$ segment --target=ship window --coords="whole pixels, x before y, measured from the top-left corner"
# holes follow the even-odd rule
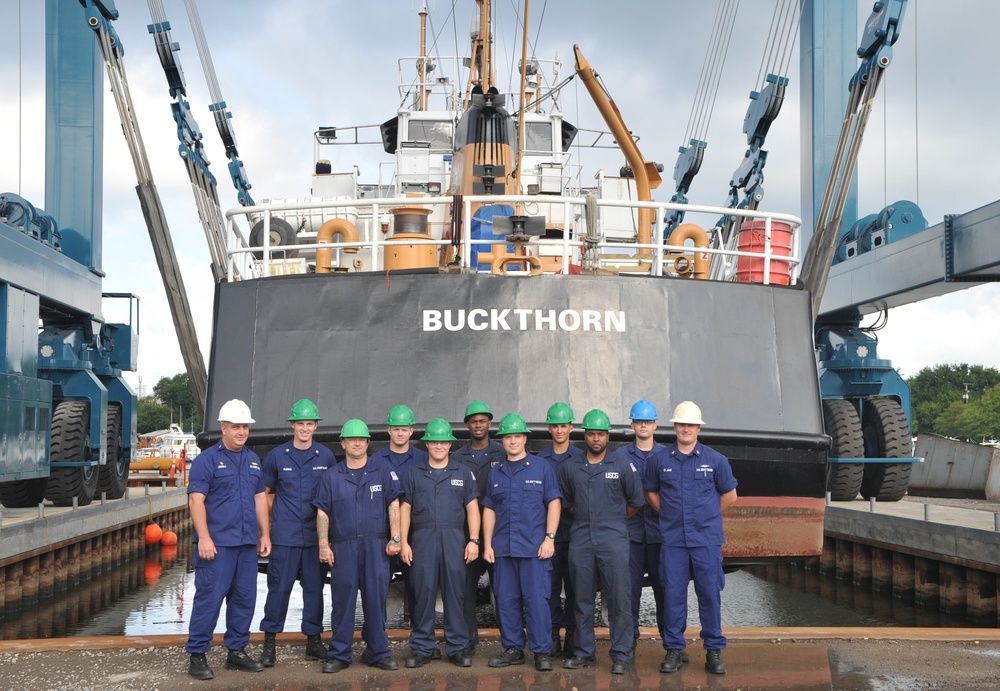
[[[527,122],[525,125],[525,151],[551,153],[553,149],[552,126],[550,122]]]
[[[409,120],[407,141],[428,142],[432,149],[443,149],[450,150],[452,146],[452,139],[451,122],[445,121]]]

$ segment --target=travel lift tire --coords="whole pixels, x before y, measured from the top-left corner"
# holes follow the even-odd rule
[[[96,497],[104,493],[107,499],[118,499],[124,496],[127,488],[130,459],[127,454],[123,453],[121,437],[122,408],[120,404],[109,404],[107,410],[107,432],[106,436],[107,456],[105,465],[99,467],[99,476]]]
[[[866,457],[905,458],[910,456],[912,443],[907,419],[900,404],[896,400],[883,398],[864,401],[862,432]],[[879,501],[899,501],[906,493],[912,470],[912,462],[895,464],[865,464],[865,470],[860,492],[865,499],[875,498]]]
[[[0,504],[8,508],[28,508],[36,506],[44,500],[47,478],[32,479],[0,483]]]
[[[60,402],[56,407],[52,420],[52,428],[50,461],[68,461],[83,462],[87,460],[87,449],[89,445],[89,402],[73,400]],[[99,466],[93,465],[61,467],[51,468],[45,496],[57,506],[71,506],[75,497],[79,506],[84,506],[92,503],[98,483]]]
[[[833,458],[860,458],[864,456],[864,444],[859,416],[854,406],[850,401],[842,399],[822,400],[825,430],[832,439],[832,444],[829,456]],[[831,493],[831,501],[853,501],[859,493],[864,475],[864,463],[827,463],[827,491]]]

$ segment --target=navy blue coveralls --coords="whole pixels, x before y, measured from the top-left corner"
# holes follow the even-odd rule
[[[561,498],[555,473],[547,461],[529,454],[518,462],[503,461],[490,471],[483,506],[494,511],[496,518],[491,544],[494,552],[495,591],[499,613],[502,647],[523,650],[526,641],[522,606],[527,620],[527,640],[529,649],[536,654],[550,654],[552,645],[549,600],[551,589],[551,563],[549,559],[539,559],[538,550],[546,536],[547,511],[550,503]]]
[[[481,450],[473,450],[468,443],[451,454],[452,460],[463,463],[472,470],[477,482],[477,490],[480,503],[480,514],[482,498],[485,496],[487,480],[490,470],[506,457],[501,443],[491,439],[488,446]],[[478,625],[476,607],[478,584],[483,573],[488,571],[490,575],[490,588],[493,589],[493,566],[484,561],[481,549],[480,556],[467,566],[467,574],[464,610],[470,638],[470,650],[474,650],[478,642]],[[495,613],[499,624],[499,612]],[[478,537],[482,539],[482,531]]]
[[[629,565],[630,569],[633,627],[633,638],[639,638],[639,617],[643,575],[648,573],[651,587],[654,597],[657,628],[662,638],[663,620],[663,595],[660,574],[660,562],[661,540],[658,522],[659,517],[647,503],[628,521],[630,550]],[[656,443],[650,451],[641,451],[633,442],[615,452],[621,457],[635,466],[642,478],[647,460],[656,453],[664,449],[664,445]]]
[[[611,643],[610,657],[615,661],[631,662],[632,656],[631,594],[628,562],[629,550],[627,523],[627,507],[640,508],[644,502],[641,480],[635,467],[610,453],[600,463],[590,464],[585,456],[567,461],[560,468],[559,482],[564,504],[575,511],[570,533],[570,576],[576,592],[576,637],[574,643],[574,656],[596,660],[594,617],[598,576],[602,582],[607,603]]]
[[[273,493],[271,533],[272,550],[268,563],[267,579],[268,591],[260,630],[267,633],[283,632],[291,591],[300,573],[303,598],[301,632],[308,636],[318,636],[323,632],[323,579],[326,566],[320,562],[316,526],[316,511],[312,504],[322,474],[336,463],[332,450],[314,441],[309,449],[295,449],[293,439],[269,451],[263,462],[264,483]]]
[[[188,494],[198,493],[204,495],[208,530],[218,552],[212,560],[201,559],[196,548],[191,560],[195,571],[195,589],[186,652],[192,654],[208,652],[223,600],[226,604],[226,630],[223,641],[229,650],[239,650],[247,645],[256,602],[257,582],[257,550],[260,532],[256,511],[256,495],[265,491],[261,461],[254,452],[245,447],[238,452],[228,451],[221,442],[197,456],[193,462],[189,478]],[[199,543],[196,531],[192,542]]]
[[[571,638],[570,634],[575,628],[574,610],[575,604],[575,592],[569,577],[568,557],[569,553],[570,527],[572,523],[572,512],[563,505],[555,541],[555,551],[551,559],[552,571],[552,586],[549,600],[551,624],[554,633],[564,627],[567,631],[567,638]],[[551,446],[537,454],[538,457],[547,460],[558,478],[559,469],[567,459],[585,457],[586,452],[579,448],[571,445],[565,454],[555,454]],[[565,592],[565,605],[561,599]]]
[[[424,461],[412,466],[403,479],[403,501],[411,506],[409,544],[413,553],[410,575],[415,593],[411,606],[411,630],[409,646],[413,654],[430,658],[435,646],[434,627],[436,594],[440,588],[444,611],[444,631],[446,654],[450,656],[460,653],[469,646],[469,631],[464,614],[464,598],[466,583],[465,547],[467,543],[467,505],[477,499],[477,483],[471,471],[464,465],[451,459],[444,469],[433,469]]]
[[[389,561],[386,548],[389,538],[388,506],[401,495],[400,485],[394,472],[384,463],[368,458],[364,467],[355,471],[349,468],[346,461],[338,463],[323,474],[313,505],[329,515],[329,535],[330,547],[334,554],[334,563],[330,570],[332,638],[327,659],[335,659],[350,664],[357,597],[360,588],[364,618],[362,634],[366,647],[362,660],[368,665],[390,656],[386,631],[386,602],[390,580]]]
[[[684,631],[686,627],[688,582],[693,577],[702,627],[701,636],[706,650],[726,648],[726,640],[721,631],[721,592],[725,584],[722,562],[722,546],[725,542],[719,497],[737,488],[728,458],[698,442],[691,454],[682,454],[674,443],[648,460],[645,468],[644,487],[647,492],[658,492],[660,499],[659,526],[662,538],[661,567],[665,597],[665,622],[663,630],[664,649],[685,649]]]
[[[402,454],[391,451],[388,444],[368,457],[386,462],[395,472],[400,482],[402,482],[409,469],[416,465],[427,461],[428,456],[426,452],[410,443],[407,451]],[[410,574],[410,567],[403,563],[397,554],[390,558],[390,573],[400,572],[403,582],[406,601],[408,609],[412,609],[415,596]]]

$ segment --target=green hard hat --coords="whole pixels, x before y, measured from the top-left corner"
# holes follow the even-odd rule
[[[582,422],[582,426],[584,430],[591,430],[610,431],[611,427],[610,419],[606,413],[598,409],[593,409],[585,415]]]
[[[489,407],[483,402],[479,400],[473,400],[467,407],[465,411],[464,418],[466,420],[473,415],[482,414],[487,415],[491,421],[493,419],[493,415]]]
[[[365,422],[359,419],[351,419],[344,423],[341,433],[341,439],[356,438],[370,438],[370,434],[367,426]]]
[[[511,412],[505,415],[501,420],[497,434],[497,436],[501,436],[511,434],[528,434],[528,429],[524,419],[516,413]]]
[[[456,441],[451,425],[445,420],[441,418],[437,418],[427,423],[426,429],[421,441]]]
[[[318,412],[317,406],[311,401],[307,399],[301,399],[291,406],[290,415],[287,421],[318,421],[322,419]]]
[[[548,409],[546,422],[550,425],[565,424],[572,424],[574,415],[569,405],[563,402],[557,402]]]
[[[415,423],[415,419],[413,411],[405,405],[397,405],[390,410],[387,419],[387,424],[391,426],[411,426]]]

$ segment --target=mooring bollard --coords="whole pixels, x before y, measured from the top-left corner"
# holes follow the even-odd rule
[[[924,509],[924,521],[931,521],[931,505],[926,503],[923,505]]]
[[[874,497],[869,497],[870,512],[873,513],[876,511],[876,498]]]
[[[831,492],[827,491],[825,494],[825,505],[828,506],[830,505],[832,500],[832,496]]]
[[[75,511],[79,509],[78,497],[74,496],[72,500],[72,510]]]
[[[1000,531],[1000,513],[996,512],[994,514],[994,527],[995,531]]]
[[[38,517],[39,519],[44,518],[44,503],[39,502],[38,507]]]

